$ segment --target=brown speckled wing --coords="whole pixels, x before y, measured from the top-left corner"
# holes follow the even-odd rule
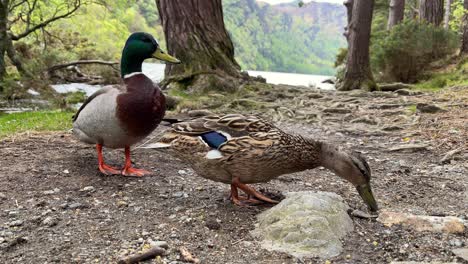
[[[266,132],[279,130],[279,129],[259,117],[253,116],[246,116],[238,114],[229,114],[231,115],[217,116],[208,116],[173,125],[174,132],[189,135],[198,135],[212,131],[221,131],[225,132],[233,137],[238,137],[245,136],[261,132]]]

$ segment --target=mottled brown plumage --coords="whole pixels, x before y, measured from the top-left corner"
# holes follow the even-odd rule
[[[154,148],[165,147],[170,147],[176,156],[190,164],[199,175],[205,178],[229,184],[236,182],[244,184],[266,182],[283,174],[296,172],[323,166],[331,170],[354,185],[359,189],[366,188],[365,192],[371,194],[365,200],[374,211],[378,208],[370,190],[370,170],[366,160],[356,153],[347,153],[332,145],[313,139],[287,133],[259,117],[236,114],[222,116],[209,116],[174,124],[171,129],[161,138]],[[226,137],[225,141],[217,147],[210,146],[203,136],[213,132],[217,132]]]

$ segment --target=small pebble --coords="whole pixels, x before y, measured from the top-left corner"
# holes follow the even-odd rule
[[[45,218],[42,222],[43,225],[50,227],[54,226],[58,224],[58,220],[55,218],[49,216]]]
[[[458,239],[453,239],[449,241],[449,244],[452,246],[459,247],[463,246],[463,241],[462,241]]]
[[[22,226],[24,223],[24,221],[20,220],[17,220],[7,223],[8,226],[13,227],[18,226]]]
[[[80,203],[73,203],[67,206],[69,207],[67,208],[72,209],[78,209],[83,207],[84,206]]]
[[[121,207],[127,207],[128,205],[128,203],[122,200],[119,200],[117,203],[118,206]]]
[[[81,191],[86,192],[91,192],[95,191],[95,188],[92,186],[88,186],[84,187]]]
[[[165,241],[151,241],[150,244],[151,246],[156,247],[160,247],[166,249],[170,248],[169,247],[168,243]]]

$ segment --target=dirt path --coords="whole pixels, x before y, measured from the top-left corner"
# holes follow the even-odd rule
[[[255,216],[266,208],[237,208],[227,200],[228,186],[202,179],[183,163],[159,151],[137,149],[134,155],[135,165],[154,170],[154,175],[139,179],[116,176],[107,177],[98,174],[93,147],[77,142],[69,133],[61,133],[25,135],[1,141],[0,146],[0,263],[114,263],[122,255],[135,252],[151,241],[163,240],[169,243],[170,253],[157,263],[182,263],[178,247],[184,246],[204,263],[324,263],[318,259],[297,260],[287,255],[262,250],[248,232],[254,228]],[[468,219],[468,166],[466,161],[467,109],[466,93],[457,91],[457,98],[441,93],[435,103],[450,111],[432,114],[415,112],[412,106],[431,97],[425,95],[403,96],[390,93],[372,94],[311,92],[302,96],[287,96],[276,102],[277,106],[264,112],[288,131],[336,143],[362,152],[368,157],[373,173],[374,192],[382,208],[394,211],[428,215],[448,215]],[[392,260],[430,260],[451,261],[456,259],[451,249],[468,245],[468,232],[459,235],[412,231],[399,226],[388,228],[374,220],[354,218],[356,230],[344,242],[345,251],[338,257],[331,259],[332,263],[386,263]],[[310,171],[285,175],[274,181],[255,187],[272,192],[318,190],[335,192],[343,197],[351,207],[366,210],[353,187],[326,170],[317,169]],[[458,158],[445,164],[438,163],[444,153],[453,148],[462,148]],[[108,162],[117,165],[123,163],[123,151],[108,151],[104,154]],[[388,151],[393,147],[407,144],[424,144],[422,149],[408,151]],[[271,96],[295,94],[294,89],[286,89]]]

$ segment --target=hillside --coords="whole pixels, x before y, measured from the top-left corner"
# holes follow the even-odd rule
[[[345,7],[335,4],[311,2],[301,8],[295,3],[276,5],[269,5],[263,2],[252,0],[223,0],[225,21],[226,26],[232,37],[236,50],[236,57],[243,69],[320,74],[333,74],[334,70],[332,65],[338,48],[345,46],[345,40],[342,33],[346,20]]]

